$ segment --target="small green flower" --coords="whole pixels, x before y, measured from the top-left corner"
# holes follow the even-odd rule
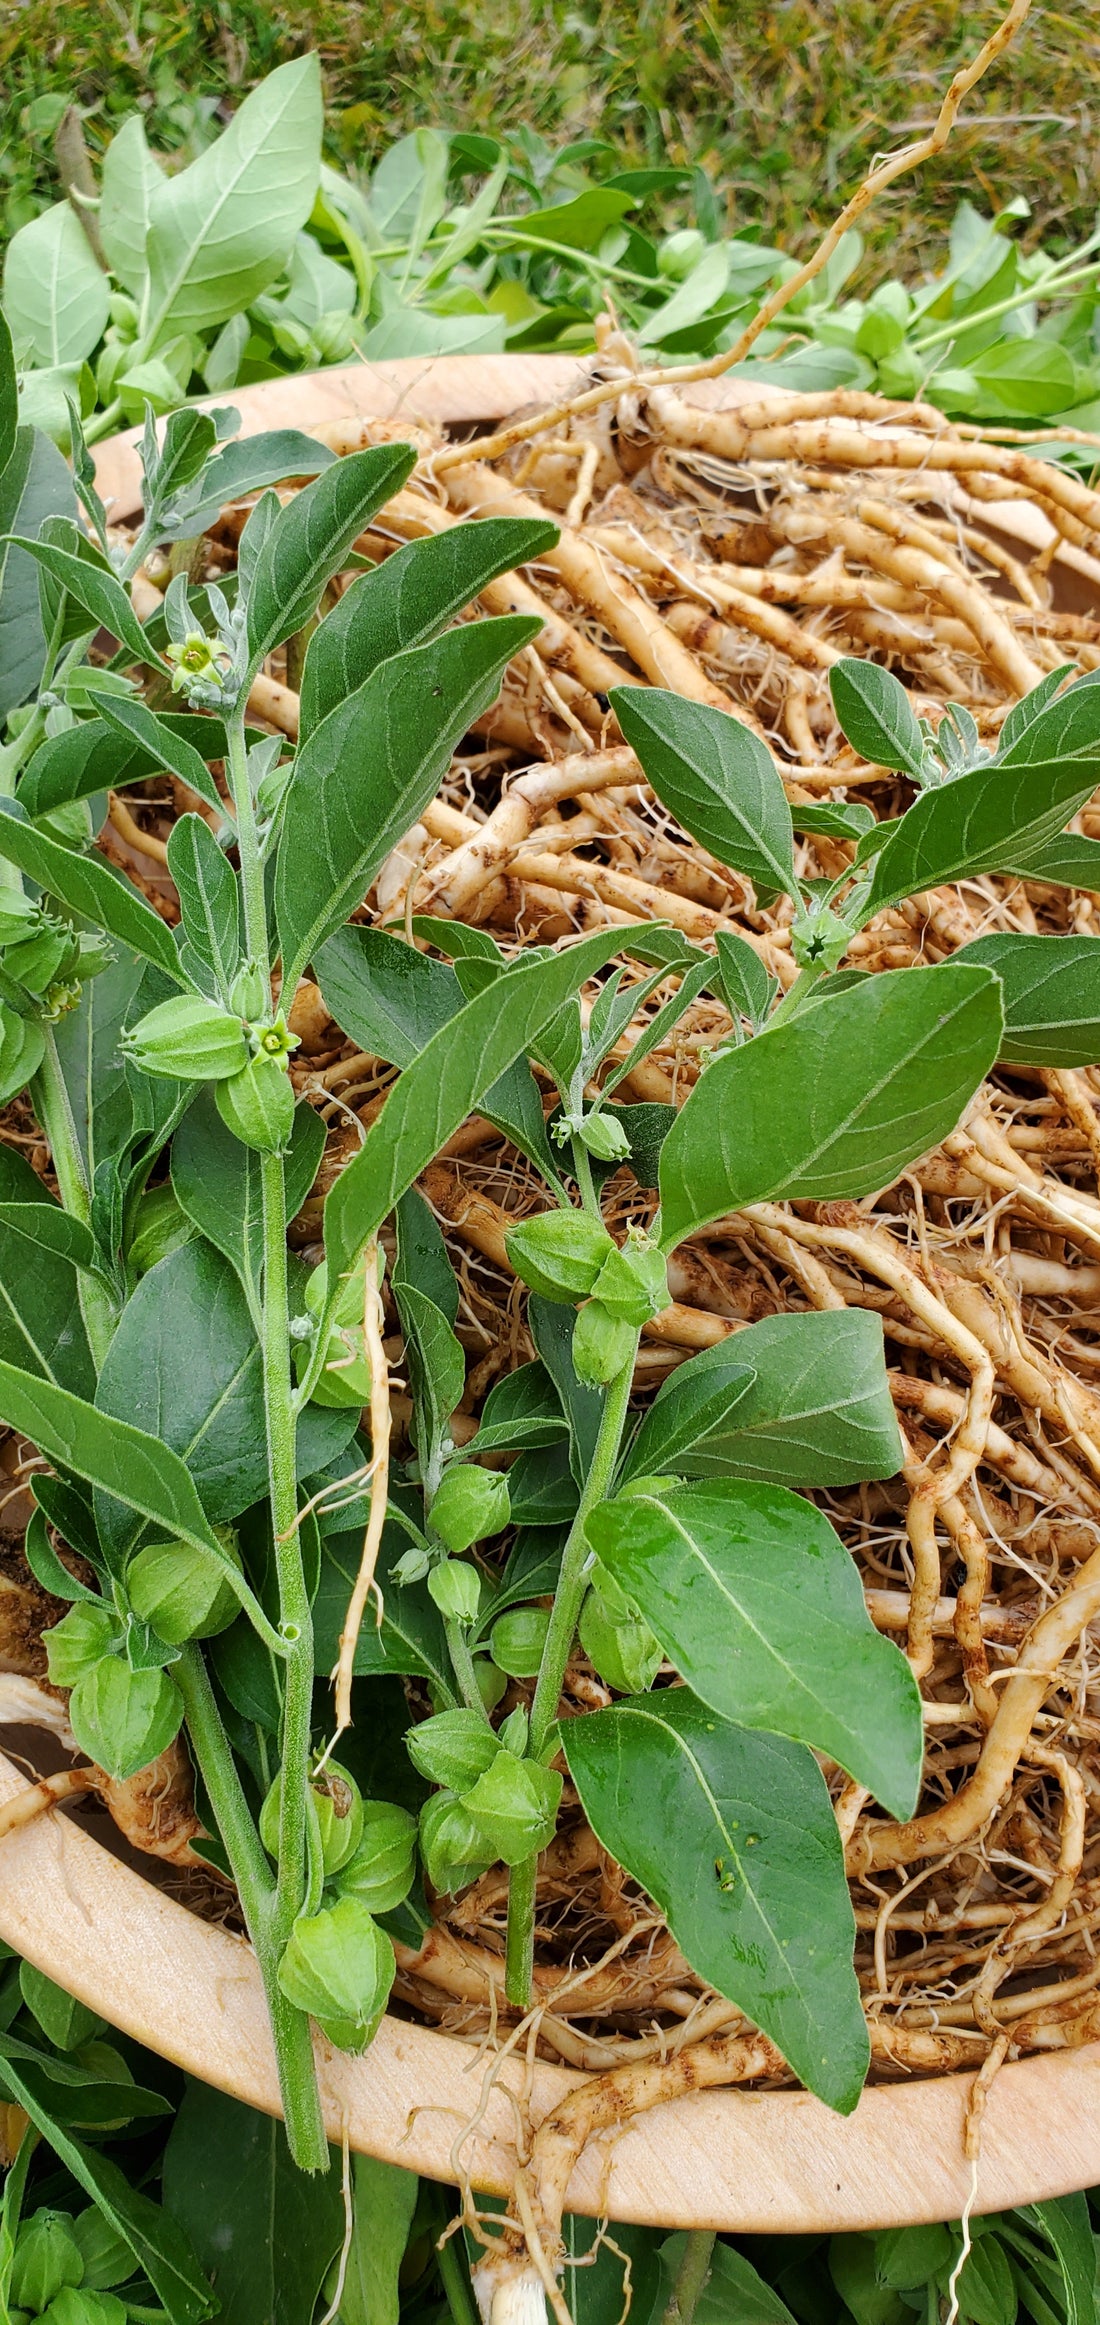
[[[254,1055],[273,1059],[286,1070],[290,1056],[300,1045],[300,1037],[290,1031],[284,1015],[280,1015],[266,1022],[252,1023],[248,1030],[248,1038]]]
[[[217,646],[201,631],[192,630],[181,641],[170,643],[164,648],[165,658],[173,668],[172,691],[186,692],[195,680],[207,680],[220,677],[229,664],[229,658],[224,649]]]

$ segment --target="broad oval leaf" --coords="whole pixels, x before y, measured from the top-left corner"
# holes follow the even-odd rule
[[[782,782],[767,747],[733,715],[659,688],[613,687],[610,697],[626,739],[632,745],[655,793],[683,827],[721,862],[748,875],[757,885],[799,896],[793,858],[793,826]]]
[[[1006,1061],[1048,1068],[1076,1068],[1100,1063],[1100,942],[1092,936],[1048,936],[995,932],[964,947],[954,958],[990,967],[1001,978],[1005,1021],[999,1056]]]
[[[778,1737],[755,1734],[723,1720],[686,1689],[667,1689],[565,1723],[562,1737],[569,1768],[590,1824],[604,1846],[653,1898],[694,1970],[762,2027],[810,2091],[843,2114],[854,2109],[869,2064],[869,2044],[852,1960],[855,1930],[837,1827],[825,1783],[809,1751]]]
[[[521,962],[471,1001],[429,1043],[396,1083],[360,1148],[327,1196],[324,1214],[324,1240],[331,1281],[347,1271],[397,1201],[512,1062],[526,1052],[538,1031],[620,947],[627,932],[620,928],[591,936],[549,960]]]
[[[141,113],[131,113],[111,139],[103,156],[98,221],[103,248],[113,274],[133,298],[140,300],[146,279],[146,250],[151,202],[163,178],[160,164],[148,145]]]
[[[923,769],[924,741],[907,693],[895,675],[877,664],[846,657],[832,666],[829,673],[829,686],[836,715],[843,732],[859,754],[873,764],[904,771],[919,780]]]
[[[145,249],[147,279],[140,343],[145,357],[172,336],[205,331],[248,307],[282,269],[312,208],[319,183],[322,103],[318,58],[312,54],[290,60],[273,72],[247,97],[222,135],[186,169],[149,189]]]
[[[177,986],[184,983],[171,931],[125,876],[115,874],[103,857],[79,854],[30,824],[17,802],[0,801],[0,854],[47,892],[92,921],[161,970]]]
[[[336,457],[325,444],[295,429],[282,429],[229,442],[207,463],[189,491],[174,501],[171,510],[157,523],[159,539],[192,538],[205,531],[224,506],[235,500],[291,478],[312,478],[332,465]]]
[[[362,685],[379,663],[434,636],[494,578],[529,561],[557,543],[559,527],[544,520],[492,518],[454,526],[440,534],[406,543],[370,573],[360,576],[316,629],[306,653],[301,692],[300,731],[303,739],[336,704]]]
[[[199,2258],[218,2288],[217,2307],[225,2325],[297,2325],[314,2315],[326,2270],[340,2247],[345,2222],[338,2167],[309,2177],[291,2159],[283,2124],[209,2086],[189,2081],[174,2121],[164,2157],[164,2194],[173,2224],[193,2240]]]
[[[16,536],[14,545],[33,558],[88,612],[96,626],[104,626],[139,663],[160,665],[160,655],[150,643],[132,607],[128,593],[115,574],[88,556],[39,539]]]
[[[660,1167],[663,1244],[669,1249],[710,1220],[758,1200],[863,1196],[890,1185],[903,1168],[950,1132],[998,1054],[1003,1026],[999,984],[992,971],[952,961],[933,968],[883,973],[842,991],[715,1060],[701,1076],[663,1144]]]
[[[10,536],[36,537],[43,522],[53,515],[74,516],[76,507],[72,478],[67,464],[53,443],[37,429],[22,425],[16,432],[14,448],[0,476],[0,717],[24,701],[38,684],[43,665],[45,645],[41,621],[38,568],[26,552],[12,545]]]
[[[9,242],[4,269],[4,309],[16,348],[36,366],[48,367],[82,362],[95,348],[108,322],[110,287],[71,204],[63,200],[20,227]]]
[[[787,1736],[830,1756],[897,1817],[912,1815],[919,1791],[923,1744],[920,1694],[905,1656],[871,1624],[855,1563],[824,1513],[786,1488],[728,1479],[649,1489],[643,1484],[593,1511],[586,1531],[600,1559],[639,1609],[690,1688],[725,1718]]]
[[[416,452],[410,445],[389,443],[371,447],[333,463],[277,512],[259,551],[248,589],[247,636],[253,667],[314,614],[324,584],[339,568],[370,516],[402,486],[415,464]]]
[[[164,1530],[223,1560],[222,1549],[210,1527],[191,1476],[179,1456],[158,1437],[104,1412],[82,1399],[5,1362],[0,1362],[0,1416],[14,1429],[29,1438],[47,1458],[121,1500]]]
[[[382,862],[433,798],[456,745],[473,719],[493,701],[508,661],[538,632],[538,622],[526,617],[503,617],[460,627],[379,667],[363,686],[325,718],[300,749],[286,799],[275,874],[275,908],[287,990],[291,991],[314,950],[359,905]]]
[[[153,714],[137,697],[111,697],[108,714],[92,718],[40,744],[19,783],[19,803],[33,820],[68,802],[132,784],[167,766],[224,815],[228,815],[206,761],[224,758],[227,746],[224,721],[190,714]]]
[[[896,1475],[904,1457],[885,1367],[881,1318],[865,1309],[780,1314],[762,1319],[678,1367],[655,1398],[630,1455],[629,1474],[640,1475],[657,1471],[661,1462],[644,1457],[645,1430],[658,1424],[664,1400],[690,1395],[705,1398],[711,1377],[721,1380],[738,1365],[750,1366],[754,1377],[745,1397],[678,1456],[674,1466],[688,1478],[737,1476],[792,1487],[834,1487]]]

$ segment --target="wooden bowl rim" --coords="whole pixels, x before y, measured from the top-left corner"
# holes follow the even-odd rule
[[[799,2233],[933,2222],[958,2216],[970,2198],[979,2214],[1060,2195],[1100,2180],[1100,2042],[1028,2058],[1001,2070],[988,2093],[975,2191],[962,2143],[970,2073],[870,2087],[846,2120],[805,2093],[698,2092],[641,2117],[612,2141],[594,2141],[576,2167],[567,2198],[572,2211],[647,2224],[757,2233]],[[5,1839],[0,1936],[111,2023],[194,2074],[266,2113],[279,2113],[277,2079],[259,1972],[247,1942],[197,1918],[105,1849],[66,1815],[55,1814]],[[498,2071],[471,2045],[387,2015],[366,2056],[351,2060],[316,2039],[322,2094],[330,2137],[433,2178],[503,2195],[511,2184],[516,2119],[511,2098],[525,2086],[524,2070],[511,2059]],[[549,356],[459,356],[349,365],[247,387],[230,396],[247,435],[271,426],[313,428],[350,416],[484,422],[569,393],[583,376],[578,358]],[[138,508],[137,429],[101,444],[96,455],[98,487],[122,518]],[[582,2077],[540,2062],[528,2091],[532,2119],[539,2122]],[[1033,548],[1046,545],[1050,530],[1031,504],[1000,503],[995,524]],[[695,401],[724,406],[759,398],[755,383],[730,379],[696,383],[686,391]],[[1100,562],[1064,546],[1059,555],[1100,593]],[[0,1754],[0,1801],[25,1781]]]

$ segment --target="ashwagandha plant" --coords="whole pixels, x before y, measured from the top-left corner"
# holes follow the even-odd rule
[[[667,1304],[667,1257],[712,1220],[751,1203],[865,1198],[952,1130],[998,1056],[1069,1066],[1089,1055],[1072,989],[1095,940],[991,936],[940,966],[865,976],[842,966],[851,940],[876,913],[930,887],[993,868],[1056,879],[1062,831],[1098,783],[1100,688],[1055,671],[1010,713],[991,757],[960,710],[927,729],[887,672],[849,660],[831,673],[836,714],[857,751],[913,781],[914,804],[889,824],[850,804],[795,809],[800,827],[854,839],[854,861],[831,883],[798,882],[791,809],[766,747],[733,716],[651,687],[620,686],[611,707],[665,808],[716,859],[793,902],[797,981],[782,999],[745,941],[719,933],[713,954],[654,922],[505,956],[485,930],[417,917],[402,934],[352,921],[384,860],[434,796],[454,750],[538,625],[523,615],[456,621],[492,577],[539,555],[557,536],[545,520],[485,519],[409,545],[353,581],[308,636],[297,749],[248,727],[247,696],[266,656],[313,624],[328,583],[355,566],[354,541],[412,470],[413,448],[388,442],[329,463],[283,504],[270,483],[307,466],[300,439],[219,440],[219,420],[190,410],[145,433],[145,522],[116,563],[74,412],[75,483],[87,524],[56,516],[11,546],[38,567],[47,670],[37,701],[15,716],[0,764],[0,1100],[27,1089],[51,1151],[60,1202],[4,1147],[0,1416],[41,1451],[27,1561],[71,1610],[49,1636],[50,1668],[88,1758],[123,1780],[186,1734],[212,1858],[232,1873],[267,1989],[292,2155],[307,2170],[327,2164],[308,2021],[352,2051],[370,2042],[395,1974],[391,1937],[422,1933],[429,1916],[416,1866],[444,1894],[498,1862],[509,1869],[507,1994],[522,2009],[531,1997],[535,1861],[554,1833],[565,1764],[596,1836],[651,1896],[691,1965],[759,2027],[759,2073],[779,2054],[829,2106],[852,2109],[869,2065],[841,1843],[817,1753],[905,1818],[921,1784],[921,1701],[906,1659],[871,1626],[848,1552],[804,1490],[891,1475],[900,1459],[877,1318],[861,1310],[771,1317],[679,1366],[640,1418],[629,1403],[640,1330]],[[543,1179],[547,1203],[509,1236],[536,1354],[487,1398],[476,1436],[459,1447],[449,1425],[464,1382],[454,1274],[416,1180],[475,1108],[490,1117]],[[399,1073],[324,1202],[324,1262],[312,1271],[288,1252],[286,1229],[318,1175],[324,1128],[289,1080],[294,995],[308,968],[344,1032]],[[167,844],[181,920],[174,931],[91,846],[98,798],[167,768],[199,798]],[[173,579],[160,612],[140,624],[125,587],[147,550],[247,489],[260,491],[242,534],[234,589]],[[624,1032],[636,1065],[704,988],[727,1006],[730,1027],[680,1111],[615,1104]],[[413,1407],[411,1464],[391,1462],[378,1235],[394,1221],[392,1278]],[[408,1730],[360,1690],[352,1674],[425,1677],[435,1710]],[[558,1725],[563,1678],[576,1635],[617,1701]],[[539,2184],[536,2230],[555,2267],[571,2147],[561,2135]],[[506,2309],[531,2268],[505,2234],[483,2264],[482,2296]],[[600,1209],[605,1178],[626,1164],[639,1184],[637,1223],[617,1243]],[[368,1787],[339,1754],[353,1717],[370,1738]],[[430,1790],[416,1825],[401,1804],[410,1760]],[[507,1676],[534,1685],[495,1723]],[[57,1543],[86,1559],[96,1587],[71,1574]],[[335,1716],[314,1684],[336,1670]],[[547,1120],[531,1063],[556,1095]],[[10,360],[0,410],[15,419]]]

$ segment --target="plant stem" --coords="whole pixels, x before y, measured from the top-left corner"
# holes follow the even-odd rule
[[[473,1658],[466,1629],[455,1620],[448,1618],[445,1622],[445,1632],[450,1658],[462,1697],[467,1707],[474,1710],[488,1722],[488,1715],[477,1682]]]
[[[671,2294],[659,2325],[692,2325],[696,2309],[709,2277],[716,2238],[715,2232],[701,2229],[686,2232],[684,2249]]]
[[[629,1358],[608,1387],[591,1465],[565,1546],[530,1715],[529,1754],[533,1759],[545,1759],[586,1587],[589,1555],[586,1533],[587,1516],[609,1491],[617,1463],[628,1407],[639,1335],[635,1335]],[[525,2009],[529,2005],[534,1937],[537,1851],[510,1870],[505,1989],[510,2001]]]
[[[277,1973],[282,1947],[275,1921],[276,1883],[248,1806],[200,1650],[194,1645],[185,1647],[173,1673],[184,1699],[190,1746],[216,1818],[218,1830],[229,1857],[248,1931],[262,1974],[273,2035],[287,2135],[295,2160],[303,2170],[327,2170],[329,2154],[319,2100],[309,2023],[305,2014],[290,2005],[279,1986]]]
[[[823,968],[815,964],[801,968],[796,979],[777,1008],[767,1022],[767,1031],[793,1017],[804,998],[825,972]]]
[[[65,1082],[60,1069],[53,1026],[44,1026],[45,1050],[43,1060],[29,1087],[32,1105],[49,1144],[63,1208],[87,1225],[90,1219],[91,1206],[84,1162]],[[96,1372],[102,1368],[118,1319],[119,1308],[103,1279],[83,1268],[77,1270],[79,1301]]]
[[[278,1869],[268,1933],[275,1966],[306,1902],[309,1884],[307,1817],[314,1668],[312,1617],[297,1520],[296,1425],[290,1358],[284,1166],[280,1157],[264,1154],[261,1159],[263,1239],[263,1305],[261,1333],[270,1500],[281,1629],[290,1646],[285,1667],[282,1733]],[[327,2169],[327,2151],[320,2114],[306,2017],[286,2004],[273,1974],[265,1972],[285,2099],[288,2140],[295,2160],[303,2169]],[[237,818],[246,945],[249,958],[268,972],[269,954],[263,867],[247,765],[242,708],[227,725],[227,770]],[[306,2049],[310,2055],[309,2092],[301,2069]]]

